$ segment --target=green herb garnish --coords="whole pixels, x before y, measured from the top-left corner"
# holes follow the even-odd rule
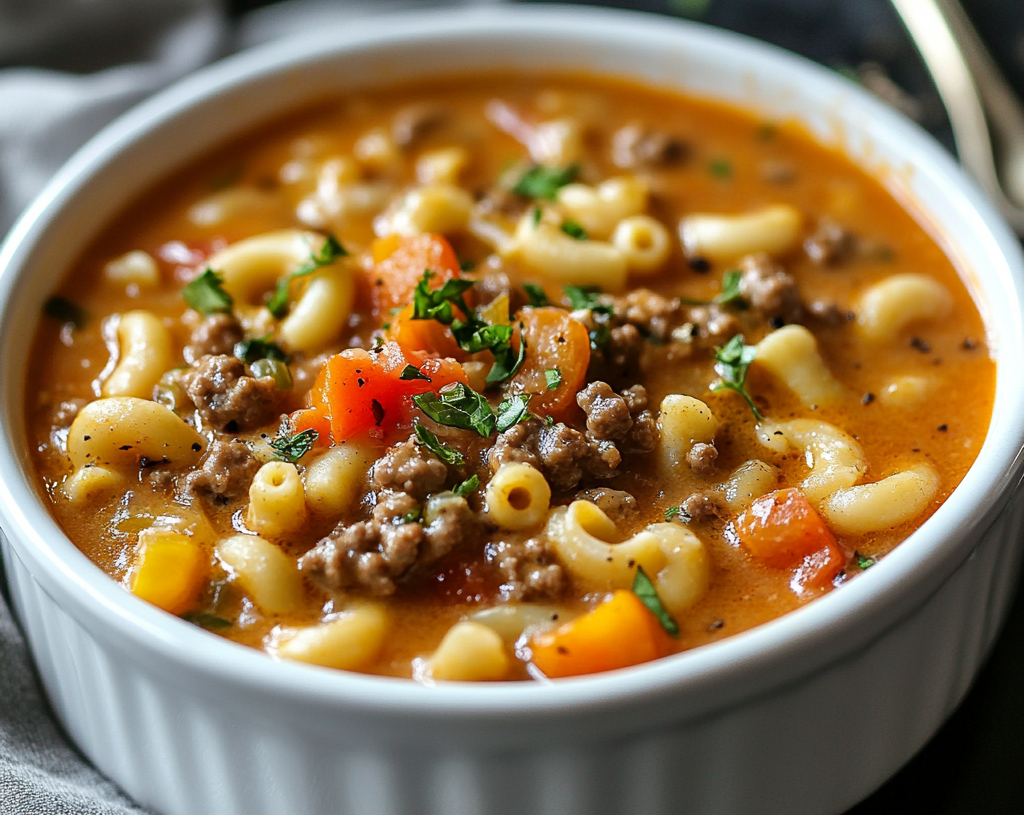
[[[566,220],[561,224],[560,228],[562,232],[576,240],[585,240],[589,237],[586,231],[578,222],[571,220]]]
[[[432,319],[445,325],[451,325],[455,319],[453,305],[459,307],[466,315],[471,311],[464,301],[462,294],[474,285],[474,281],[461,278],[452,278],[436,289],[430,289],[429,282],[436,274],[426,269],[415,289],[413,303],[414,308],[413,319]]]
[[[478,489],[479,485],[479,478],[475,473],[452,489],[453,493],[463,498]]]
[[[726,179],[731,177],[733,170],[732,165],[728,160],[722,159],[716,159],[709,162],[708,168],[712,175],[720,179]]]
[[[664,511],[664,520],[668,522],[675,518],[687,525],[692,519],[690,513],[678,505],[669,507]]]
[[[573,182],[581,169],[577,163],[564,168],[555,168],[542,165],[535,165],[526,170],[511,189],[513,193],[528,198],[540,198],[555,201],[558,189]]]
[[[410,364],[407,364],[400,374],[399,378],[404,381],[417,380],[423,380],[428,382],[432,381],[427,375],[423,374],[421,370],[415,366]]]
[[[219,630],[232,627],[233,623],[225,618],[206,612],[187,612],[181,615],[181,619],[209,630]]]
[[[600,302],[601,290],[595,287],[567,286],[563,288],[563,292],[569,300],[572,310],[589,310],[594,313],[611,316],[614,312],[612,305]]]
[[[266,305],[271,314],[280,320],[287,314],[289,288],[292,281],[311,274],[319,268],[329,265],[338,259],[350,255],[333,235],[328,235],[320,249],[311,253],[310,258],[290,274],[278,280],[275,292]]]
[[[417,522],[422,519],[422,507],[418,507],[400,518],[400,525]]]
[[[232,298],[223,288],[223,277],[213,270],[208,268],[182,289],[182,295],[188,305],[195,310],[207,315],[218,313],[231,313],[233,302]]]
[[[729,269],[723,275],[721,292],[710,300],[704,301],[683,297],[678,298],[683,305],[694,306],[709,306],[714,304],[723,305],[736,301],[742,301],[743,297],[740,285],[743,274],[739,269]]]
[[[441,442],[434,433],[421,424],[416,424],[414,430],[418,444],[424,447],[445,464],[456,466],[462,465],[465,460],[462,454]]]
[[[532,283],[524,283],[523,287],[529,299],[529,304],[534,307],[544,307],[549,305],[549,300],[543,288],[539,285]]]
[[[518,351],[509,343],[503,347],[490,349],[494,357],[495,361],[485,380],[488,386],[500,383],[510,378],[517,372],[524,362],[527,348],[526,338],[522,334],[523,327],[520,323],[520,345]]]
[[[641,566],[638,565],[632,588],[633,592],[641,601],[657,618],[665,631],[674,638],[678,638],[680,634],[678,623],[664,606],[654,585]]]
[[[710,390],[715,391],[726,389],[734,391],[744,398],[758,421],[763,418],[761,413],[745,389],[745,384],[749,365],[756,357],[756,347],[744,345],[744,338],[742,334],[733,336],[723,347],[716,349],[716,360],[715,369],[721,378],[710,385]]]
[[[871,556],[861,554],[860,552],[855,552],[855,555],[859,569],[866,570],[877,563],[877,559]]]
[[[268,334],[263,337],[245,340],[235,344],[233,351],[234,356],[246,363],[250,364],[260,359],[267,359],[288,362],[290,357],[275,343],[269,340],[270,335]]]
[[[269,442],[269,446],[275,453],[279,459],[292,463],[296,463],[310,451],[319,437],[319,432],[311,428],[297,433],[280,435]]]
[[[515,425],[532,417],[528,410],[528,405],[532,395],[527,393],[510,397],[502,401],[498,406],[496,428],[498,432],[504,432]]]
[[[556,368],[544,370],[547,390],[553,390],[558,388],[562,383],[562,375],[560,369]]]
[[[82,329],[88,320],[87,312],[80,306],[60,296],[51,296],[44,305],[43,310],[46,315],[53,318],[66,325],[70,325],[77,330]]]
[[[483,396],[462,383],[447,386],[437,393],[429,392],[413,396],[414,403],[430,418],[442,425],[475,432],[485,438],[489,437],[493,432],[497,422],[493,409]]]
[[[535,206],[532,210],[531,215],[532,223],[534,227],[538,226],[540,224],[543,214],[543,210],[539,207]]]

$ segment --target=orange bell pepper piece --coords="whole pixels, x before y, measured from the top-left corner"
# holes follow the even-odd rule
[[[547,676],[553,678],[589,674],[623,668],[653,660],[667,654],[669,650],[668,639],[658,620],[632,591],[617,590],[604,602],[588,613],[552,631],[535,635],[529,643],[533,664]]]

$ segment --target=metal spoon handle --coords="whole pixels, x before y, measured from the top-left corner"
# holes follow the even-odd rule
[[[891,0],[925,62],[948,113],[961,163],[993,200],[1016,231],[1024,235],[1024,211],[1010,196],[1024,202],[1024,113],[1014,93],[1000,72],[964,11],[956,0]],[[997,159],[1002,165],[1002,173],[997,166]],[[998,154],[994,148],[993,139],[998,146]]]

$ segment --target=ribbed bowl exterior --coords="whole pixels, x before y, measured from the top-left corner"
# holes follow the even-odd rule
[[[657,815],[670,813],[823,815],[844,810],[884,781],[928,739],[967,691],[1006,613],[1021,556],[1020,484],[1024,470],[1024,381],[1013,367],[1024,355],[1024,264],[1019,245],[989,203],[939,146],[903,118],[834,74],[770,47],[703,27],[623,13],[518,6],[472,14],[423,14],[350,25],[234,57],[163,92],[103,131],[65,166],[0,247],[0,517],[3,551],[12,598],[55,712],[85,755],[136,799],[165,815]],[[930,520],[872,569],[811,604],[770,623],[693,651],[624,671],[551,683],[439,683],[437,687],[282,663],[192,627],[130,596],[85,559],[54,523],[32,478],[24,416],[29,344],[41,306],[78,251],[129,201],[153,182],[241,132],[323,96],[426,75],[494,69],[589,70],[682,89],[751,108],[772,119],[795,118],[885,178],[942,238],[983,308],[999,371],[992,425],[975,466]]]
[[[376,731],[335,712],[324,718],[307,709],[292,718],[271,701],[266,709],[252,697],[239,706],[233,684],[190,683],[188,676],[149,672],[95,637],[41,588],[5,538],[2,542],[13,599],[50,700],[64,727],[86,755],[135,798],[167,815],[665,815],[816,814],[840,812],[875,788],[924,744],[963,697],[989,649],[1008,608],[1020,562],[1024,503],[1013,500],[968,558],[930,599],[871,643],[818,672],[764,696],[693,719],[667,719],[659,729],[630,732],[613,723],[582,740],[574,738],[572,722],[523,722],[529,733],[518,745],[479,746],[472,724],[433,740],[429,734]]]

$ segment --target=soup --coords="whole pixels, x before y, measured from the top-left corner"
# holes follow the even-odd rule
[[[39,323],[26,406],[39,482],[68,537],[125,589],[210,631],[284,659],[424,681],[554,678],[623,668],[705,644],[778,617],[858,577],[924,522],[964,476],[982,445],[991,411],[995,373],[979,312],[944,250],[881,183],[792,124],[761,121],[740,110],[593,76],[492,76],[417,85],[330,101],[248,136],[169,179],[130,208],[85,251]]]

